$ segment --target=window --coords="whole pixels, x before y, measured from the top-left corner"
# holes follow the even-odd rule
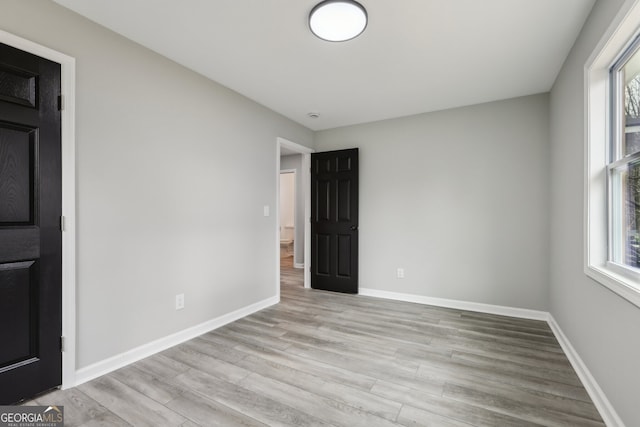
[[[585,205],[584,228],[585,234],[584,271],[590,277],[640,308],[640,36],[640,2],[626,2],[585,64],[585,134],[586,138],[585,177]]]
[[[636,40],[624,53],[611,69],[610,73],[611,133],[609,140],[609,160],[607,168],[609,212],[609,261],[617,266],[629,269],[628,274],[640,274],[640,43]]]

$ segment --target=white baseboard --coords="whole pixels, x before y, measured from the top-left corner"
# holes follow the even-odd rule
[[[549,313],[548,323],[566,355],[604,421],[607,427],[625,427],[623,422],[590,372],[552,315]]]
[[[547,312],[479,303],[429,297],[419,295],[398,293],[364,288],[359,288],[359,294],[361,295],[443,307],[521,318],[546,321],[551,329],[604,421],[608,427],[626,427],[592,375],[551,314]]]
[[[534,310],[447,299],[428,297],[419,295],[398,293],[364,288],[359,288],[360,295],[471,311],[529,319],[546,321],[549,325],[604,421],[608,427],[626,427],[592,375],[551,314],[547,312]],[[76,386],[86,382],[186,341],[278,303],[278,297],[272,297],[251,305],[138,347],[96,363],[76,371]]]
[[[86,382],[157,353],[171,347],[189,340],[268,307],[278,303],[279,299],[277,296],[266,299],[224,315],[151,342],[80,369],[76,371],[76,380],[75,385],[79,385]]]
[[[502,306],[464,301],[429,297],[420,295],[399,293],[378,290],[365,288],[359,288],[359,294],[361,295],[402,301],[443,307],[471,311],[515,317],[536,320],[548,321],[549,313],[542,311]]]
[[[303,269],[304,267],[304,263],[294,263],[294,268],[299,269]]]

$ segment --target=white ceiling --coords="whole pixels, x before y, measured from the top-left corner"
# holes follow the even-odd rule
[[[595,0],[359,0],[368,10],[369,24],[364,33],[356,39],[341,43],[324,42],[309,33],[307,21],[308,13],[319,0],[54,0],[60,4],[246,96],[313,130],[318,130],[438,110],[549,91]],[[308,112],[320,112],[320,119],[307,118]]]

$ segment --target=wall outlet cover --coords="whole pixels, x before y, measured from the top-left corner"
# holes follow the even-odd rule
[[[185,299],[184,294],[177,294],[175,298],[175,309],[178,310],[184,309],[185,303]]]

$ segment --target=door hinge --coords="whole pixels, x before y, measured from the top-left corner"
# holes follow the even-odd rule
[[[63,352],[65,351],[65,338],[66,337],[62,336],[60,338],[60,351]]]
[[[60,231],[64,232],[66,229],[65,216],[60,216]]]
[[[57,100],[57,107],[58,111],[62,111],[64,108],[63,95],[58,95]]]

